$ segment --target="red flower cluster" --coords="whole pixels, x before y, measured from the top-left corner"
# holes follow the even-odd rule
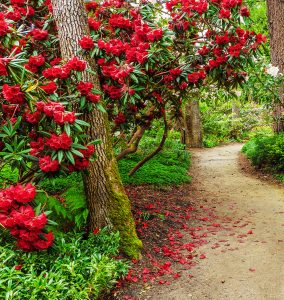
[[[51,80],[53,80],[57,78],[61,79],[65,79],[69,77],[71,75],[71,71],[83,72],[86,68],[87,65],[85,61],[80,59],[76,57],[74,57],[68,61],[66,65],[61,66],[57,66],[55,65],[49,68],[46,69],[42,72],[43,76]],[[55,64],[58,62],[56,60]]]
[[[86,147],[88,149],[84,149],[80,150],[81,154],[85,157],[82,157],[84,158],[76,156],[75,159],[75,164],[69,166],[69,170],[72,172],[73,171],[80,171],[86,169],[89,165],[90,161],[89,159],[94,153],[95,148],[94,145],[91,144]]]
[[[89,82],[82,82],[81,80],[77,86],[78,91],[80,92],[82,96],[86,96],[86,99],[91,102],[94,103],[98,103],[100,101],[101,97],[99,94],[94,94],[91,92],[93,88],[93,83]]]
[[[10,231],[10,232],[17,240],[18,247],[25,251],[43,250],[48,248],[52,245],[54,238],[52,232],[46,233],[43,230],[47,223],[47,216],[43,213],[37,216],[32,206],[28,205],[28,203],[32,202],[37,194],[34,186],[30,184],[23,186],[18,184],[4,190],[0,190],[0,224]]]
[[[47,173],[50,172],[55,172],[59,170],[59,162],[56,160],[52,160],[52,158],[51,157],[47,155],[39,159],[39,166],[42,171]]]
[[[84,49],[89,50],[93,48],[94,48],[94,43],[91,37],[87,36],[84,36],[79,42],[80,46]]]
[[[90,28],[90,29],[94,30],[98,30],[100,28],[101,24],[101,22],[99,21],[97,21],[92,18],[88,18],[88,24]]]
[[[194,72],[190,74],[188,74],[188,81],[191,83],[195,84],[199,82],[200,80],[204,80],[206,77],[206,73],[204,71],[200,71],[198,72]]]
[[[37,28],[36,28],[31,31],[31,35],[33,36],[35,40],[41,41],[47,39],[48,35],[48,31],[46,30],[41,30]]]
[[[0,15],[0,37],[6,36],[10,31],[10,29],[8,23],[5,22],[4,17],[2,20]]]
[[[51,81],[51,82],[44,86],[41,86],[41,89],[45,91],[46,93],[50,95],[51,94],[52,94],[57,90],[57,86],[55,82],[53,81]]]
[[[54,119],[55,123],[59,125],[63,125],[66,123],[72,124],[76,121],[76,117],[74,112],[69,112],[65,111],[63,104],[55,102],[50,101],[48,102],[39,102],[36,104],[37,108],[37,113],[43,113],[47,116]]]
[[[21,92],[21,87],[20,85],[10,86],[6,84],[4,84],[3,87],[3,95],[6,101],[7,100],[9,103],[14,104],[23,104],[25,101],[24,94],[25,93]]]
[[[126,122],[126,118],[124,114],[120,112],[119,112],[114,119],[115,124],[119,125],[124,123]]]
[[[66,134],[64,131],[61,135],[52,134],[50,138],[46,139],[46,145],[52,149],[55,150],[60,150],[60,149],[64,150],[68,150],[70,149],[73,142],[71,137]]]
[[[29,63],[25,65],[25,68],[35,73],[38,72],[38,68],[44,65],[45,61],[45,59],[43,55],[39,55],[37,56],[31,56],[29,59]]]

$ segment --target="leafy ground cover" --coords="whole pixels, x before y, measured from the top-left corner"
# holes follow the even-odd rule
[[[255,137],[245,144],[242,150],[251,162],[255,167],[264,171],[275,174],[275,177],[281,181],[283,181],[284,177],[284,134],[282,133],[277,135],[259,136]]]
[[[0,298],[8,300],[13,299],[75,299],[97,299],[102,293],[107,291],[116,283],[117,279],[126,274],[128,267],[124,261],[115,259],[118,253],[119,239],[119,234],[110,233],[105,229],[97,235],[93,234],[87,239],[80,234],[71,233],[57,238],[55,245],[47,251],[43,252],[24,253],[18,250],[14,250],[3,232],[0,238]]]
[[[157,147],[162,137],[163,130],[159,129],[159,124],[155,124],[152,129],[147,132],[147,136],[143,137],[140,143],[140,148],[138,152],[125,158],[119,162],[119,168],[123,183],[126,185],[130,184],[133,185],[149,184],[158,185],[176,185],[190,182],[190,176],[188,175],[188,171],[191,161],[189,152],[185,150],[185,145],[180,143],[180,136],[179,132],[173,131],[170,132],[168,138],[165,143],[163,150],[146,163],[143,167],[136,172],[133,176],[129,177],[128,172],[141,160]]]

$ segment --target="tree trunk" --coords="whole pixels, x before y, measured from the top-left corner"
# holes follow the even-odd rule
[[[236,100],[232,100],[232,115],[233,119],[241,118],[240,117],[240,106],[238,102]]]
[[[201,113],[200,115],[199,101],[197,100],[192,100],[187,103],[185,107],[185,120],[186,144],[188,148],[203,148],[202,128]]]
[[[120,177],[116,160],[114,156],[107,115],[95,108],[91,113],[84,112],[83,119],[92,125],[88,131],[91,140],[99,139],[101,141],[100,145],[96,146],[96,160],[90,163],[87,174],[83,175],[86,196],[89,212],[89,226],[91,230],[109,225],[115,230],[119,230],[121,237],[121,248],[130,257],[139,257],[142,244],[136,234],[135,225],[131,211],[130,202],[124,190]],[[89,29],[87,23],[87,16],[83,0],[52,0],[54,15],[58,29],[61,53],[64,60],[67,60],[75,56],[82,58],[91,66],[93,71],[96,71],[95,62],[80,53],[78,42],[84,35],[89,35]],[[92,81],[97,89],[100,89],[98,77],[87,72],[83,72],[82,77],[82,81]]]
[[[270,44],[271,54],[271,64],[278,67],[280,72],[283,73],[284,71],[284,0],[267,0],[267,4],[269,25]],[[275,120],[274,127],[274,131],[277,133],[284,131],[284,121],[283,117],[284,109],[284,95],[283,97],[284,86],[282,86],[279,91],[280,101],[275,101],[273,104],[273,116]]]

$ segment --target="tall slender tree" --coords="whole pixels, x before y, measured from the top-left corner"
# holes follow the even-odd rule
[[[273,66],[277,66],[282,74],[284,71],[284,9],[284,0],[267,0],[268,17],[269,25],[270,44],[271,52],[271,62]],[[274,119],[275,117],[274,131],[278,133],[284,131],[284,115],[283,117],[284,109],[284,95],[283,93],[284,89],[284,85],[280,89],[280,93],[279,95],[280,101],[276,101],[274,104]]]
[[[83,119],[91,125],[88,133],[90,136],[91,140],[98,139],[102,142],[96,148],[97,159],[90,164],[87,174],[83,175],[85,191],[89,212],[89,225],[92,230],[98,227],[109,225],[115,229],[120,231],[122,248],[126,254],[132,257],[138,257],[140,252],[142,245],[136,234],[135,225],[131,211],[130,202],[124,190],[119,174],[116,160],[114,156],[108,123],[107,114],[95,108],[91,113],[85,111]],[[82,80],[94,83],[97,90],[100,90],[99,80],[96,74],[96,67],[95,62],[85,55],[80,52],[79,41],[84,36],[89,35],[89,30],[87,20],[87,15],[83,0],[52,0],[54,17],[58,28],[61,54],[63,59],[67,60],[75,56],[82,58],[87,62],[93,73],[85,71],[82,75]]]

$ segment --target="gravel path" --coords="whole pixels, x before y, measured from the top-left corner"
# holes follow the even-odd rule
[[[284,192],[283,188],[266,183],[243,173],[238,164],[238,155],[242,146],[241,144],[233,144],[210,149],[193,150],[193,165],[192,170],[194,191],[196,200],[201,199],[219,215],[237,220],[235,226],[237,231],[231,235],[218,233],[208,238],[211,242],[201,247],[201,251],[206,254],[206,259],[204,259],[194,268],[190,272],[194,278],[180,278],[169,286],[161,286],[148,295],[146,299],[163,300],[233,300],[237,299],[254,300],[284,300]],[[212,241],[218,243],[226,243],[227,248],[212,249]],[[242,239],[241,232],[249,233]]]

